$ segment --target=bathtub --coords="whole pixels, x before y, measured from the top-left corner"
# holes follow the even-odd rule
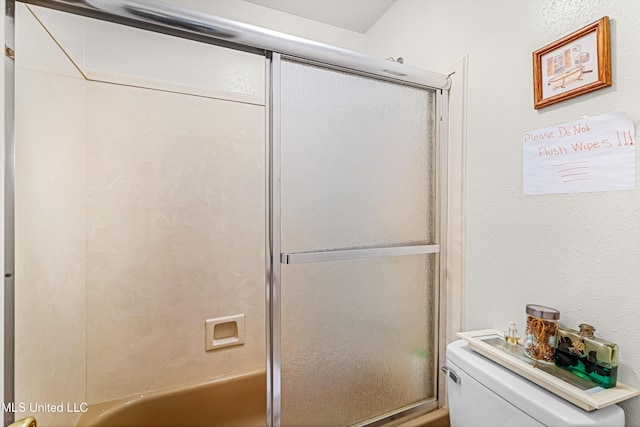
[[[560,88],[565,88],[566,85],[574,81],[582,79],[583,67],[579,66],[568,71],[561,75],[549,79],[548,84],[554,89]]]
[[[181,426],[198,427],[254,427],[266,425],[266,374],[264,370],[258,370],[216,379],[195,385],[154,392],[92,405],[88,406],[88,411],[83,414],[76,425],[78,427],[177,427]]]
[[[80,417],[76,427],[260,427],[266,426],[266,373],[263,369],[220,378],[200,384],[147,393],[126,398],[90,405],[87,412]],[[414,419],[415,415],[396,420],[388,425],[407,427],[449,427],[449,416],[446,408],[442,408]]]

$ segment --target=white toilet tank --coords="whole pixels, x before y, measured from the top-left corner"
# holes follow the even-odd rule
[[[552,426],[562,427],[583,426],[624,427],[625,418],[623,410],[615,405],[598,410],[588,412],[553,394],[470,349],[464,339],[449,344],[446,353],[446,367],[452,371],[447,375],[448,403],[452,427],[476,427],[485,426],[489,427],[510,426],[516,427],[537,426]]]

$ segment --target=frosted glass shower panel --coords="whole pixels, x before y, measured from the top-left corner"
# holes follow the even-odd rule
[[[425,277],[434,277],[435,254],[375,259],[282,266],[282,426],[326,426],[349,425],[425,399],[433,397],[434,341],[434,299],[432,282],[425,285]]]
[[[433,243],[435,226],[435,140],[434,125],[435,95],[432,91],[290,61],[282,61],[281,115],[282,130],[281,143],[282,169],[282,251],[289,252],[420,243]]]

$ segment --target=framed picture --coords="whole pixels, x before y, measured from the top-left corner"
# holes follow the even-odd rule
[[[608,86],[612,84],[610,50],[609,17],[605,16],[599,20],[538,50],[533,53],[534,93],[534,108],[539,109]]]

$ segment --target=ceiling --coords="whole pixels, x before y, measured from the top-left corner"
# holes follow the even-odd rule
[[[248,2],[309,19],[364,34],[397,0],[244,0]]]

